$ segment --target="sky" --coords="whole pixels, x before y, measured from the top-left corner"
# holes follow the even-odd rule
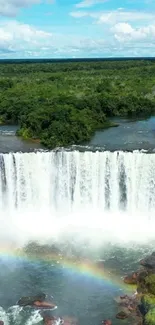
[[[155,0],[0,0],[0,59],[11,58],[77,58],[118,57],[126,57],[155,56]]]

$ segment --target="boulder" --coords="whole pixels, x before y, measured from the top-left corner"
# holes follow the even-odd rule
[[[38,294],[34,296],[28,296],[20,298],[18,302],[17,303],[18,305],[23,306],[29,306],[33,305],[35,301],[44,302],[47,296],[45,295],[47,294],[41,293]]]
[[[124,280],[125,283],[128,284],[134,285],[137,284],[138,280],[138,272],[135,272],[125,277]]]
[[[153,269],[155,272],[155,252],[154,252],[149,256],[140,261],[140,264],[146,268],[147,269],[152,271]]]
[[[130,297],[127,295],[123,295],[125,296],[119,296],[113,299],[120,305],[123,306],[127,306],[128,305],[130,301]]]
[[[61,318],[57,318],[53,316],[47,316],[43,318],[43,324],[46,325],[59,325],[63,324],[63,320]]]
[[[23,306],[30,306],[40,308],[47,309],[45,308],[50,309],[54,309],[58,307],[53,303],[49,301],[46,301],[46,299],[47,295],[43,293],[39,293],[41,294],[38,294],[34,296],[22,297],[17,303],[18,305]]]
[[[103,320],[102,323],[102,325],[112,325],[112,321],[110,320]]]
[[[140,301],[140,299],[139,295],[135,295],[135,294],[131,296],[126,295],[115,298],[115,300],[119,305],[119,306],[123,307],[123,312],[126,308],[126,311],[131,313],[135,312],[137,309],[137,307]]]
[[[139,319],[135,319],[133,323],[131,324],[134,325],[143,325],[143,319],[141,318]]]
[[[129,316],[129,314],[123,311],[120,311],[116,316],[117,319],[123,319],[121,320],[128,318]]]
[[[38,301],[34,301],[32,305],[36,307],[48,309],[55,309],[58,307],[54,304],[49,302],[44,301],[42,302]]]

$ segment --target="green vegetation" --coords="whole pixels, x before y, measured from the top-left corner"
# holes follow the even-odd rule
[[[0,64],[0,123],[16,123],[20,126],[18,134],[26,139],[40,139],[41,143],[50,148],[75,144],[79,144],[90,139],[96,129],[108,127],[113,124],[109,122],[109,118],[116,116],[134,117],[155,114],[155,61],[148,60],[129,60],[127,61],[76,62],[48,63],[36,63]]]
[[[155,297],[154,295],[146,294],[144,296],[143,295],[141,299],[141,303],[143,306],[144,314],[146,314],[150,309],[155,308]]]
[[[151,308],[153,309],[150,309],[146,315],[145,314],[144,320],[144,324],[147,325],[155,325],[155,308]]]
[[[146,289],[147,287],[148,292],[154,295],[155,295],[155,274],[152,274],[148,276],[145,278]]]

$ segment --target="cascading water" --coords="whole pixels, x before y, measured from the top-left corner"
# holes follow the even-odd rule
[[[105,257],[102,249],[105,244],[105,255],[106,253],[106,243],[112,242],[110,256],[117,256],[117,262],[127,264],[130,256],[127,244],[131,245],[131,241],[141,243],[154,240],[155,218],[155,155],[141,152],[91,152],[67,151],[63,150],[55,152],[12,153],[0,155],[0,244],[11,245],[11,249],[26,243],[30,240],[38,240],[42,243],[50,242],[59,244],[60,249],[66,247],[64,255],[73,252],[72,245],[83,258],[86,251],[90,257],[95,247],[95,258],[102,254],[101,259]],[[112,296],[119,295],[119,289],[107,288],[104,284],[79,278],[71,274],[54,271],[53,266],[12,259],[1,254],[1,291],[0,298],[1,302],[0,319],[5,321],[5,325],[31,325],[39,322],[43,319],[38,311],[27,311],[14,304],[23,295],[36,293],[35,291],[45,290],[61,301],[59,312],[70,312],[70,306],[81,318],[81,325],[90,324],[100,324],[101,310],[94,306],[94,294],[103,312],[112,318],[112,307],[113,302],[110,297],[112,291]],[[120,256],[117,247],[127,247],[127,251],[121,251]],[[82,293],[83,301],[81,304],[81,295],[80,286],[82,286]]]
[[[64,151],[56,152],[19,153],[0,154],[0,202],[1,240],[4,233],[6,239],[6,233],[5,229],[8,229],[7,238],[23,240],[34,239],[50,240],[52,238],[59,238],[74,233],[74,239],[77,235],[79,241],[86,237],[90,239],[92,243],[100,243],[105,240],[144,240],[145,233],[145,239],[154,238],[155,210],[155,155],[138,152],[94,152]]]

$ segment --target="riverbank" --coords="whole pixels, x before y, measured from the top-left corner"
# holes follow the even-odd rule
[[[155,325],[155,252],[151,253],[153,254],[147,256],[140,261],[141,268],[129,275],[124,278],[124,282],[130,285],[136,285],[137,287],[136,293],[134,296],[130,297],[126,295],[117,300],[121,307],[121,311],[119,313],[121,319],[125,319],[129,318],[133,319],[135,325]]]
[[[65,147],[71,150],[86,151],[90,151],[94,152],[98,150],[99,151],[124,151],[145,150],[148,152],[155,152],[155,116],[151,117],[146,119],[127,119],[115,118],[111,120],[112,124],[106,128],[97,130],[91,138],[91,140],[84,142],[79,145],[72,145]],[[46,149],[46,147],[41,144],[39,139],[32,139],[28,137],[16,136],[17,131],[19,127],[11,125],[4,125],[0,127],[0,150],[2,153],[7,152],[14,151],[14,152],[18,151],[27,152],[42,149]]]
[[[43,141],[39,138],[35,138],[32,134],[30,130],[25,128],[19,128],[16,133],[16,135],[22,139],[28,141],[32,141],[30,142],[35,143],[43,145],[46,147],[46,142]],[[104,124],[100,125],[98,125],[97,130],[103,132],[103,130],[106,130],[112,128],[118,127],[119,125],[118,123],[111,121],[106,121]],[[66,146],[71,145],[77,144],[75,145],[81,144],[81,140],[74,143],[73,143],[70,141],[66,143]],[[91,139],[96,130],[94,129],[90,135],[84,140],[91,141]],[[54,147],[53,148],[49,147],[49,149],[53,149]]]
[[[128,60],[124,61],[107,61],[51,63],[38,63],[0,64],[0,70],[2,77],[0,77],[0,116],[2,121],[6,121],[20,125],[19,135],[26,139],[39,139],[40,143],[49,149],[73,145],[77,145],[90,140],[96,131],[111,126],[109,121],[113,117],[119,117],[124,116],[128,118],[146,116],[152,116],[155,112],[155,101],[154,90],[155,78],[154,73],[155,65],[154,61],[141,60],[137,61]]]
[[[16,134],[18,127],[17,125],[0,125],[0,153],[3,154],[1,153],[20,152],[32,152],[36,150],[40,150],[45,149],[36,139],[36,141],[24,140],[20,137],[18,136],[16,136]]]

